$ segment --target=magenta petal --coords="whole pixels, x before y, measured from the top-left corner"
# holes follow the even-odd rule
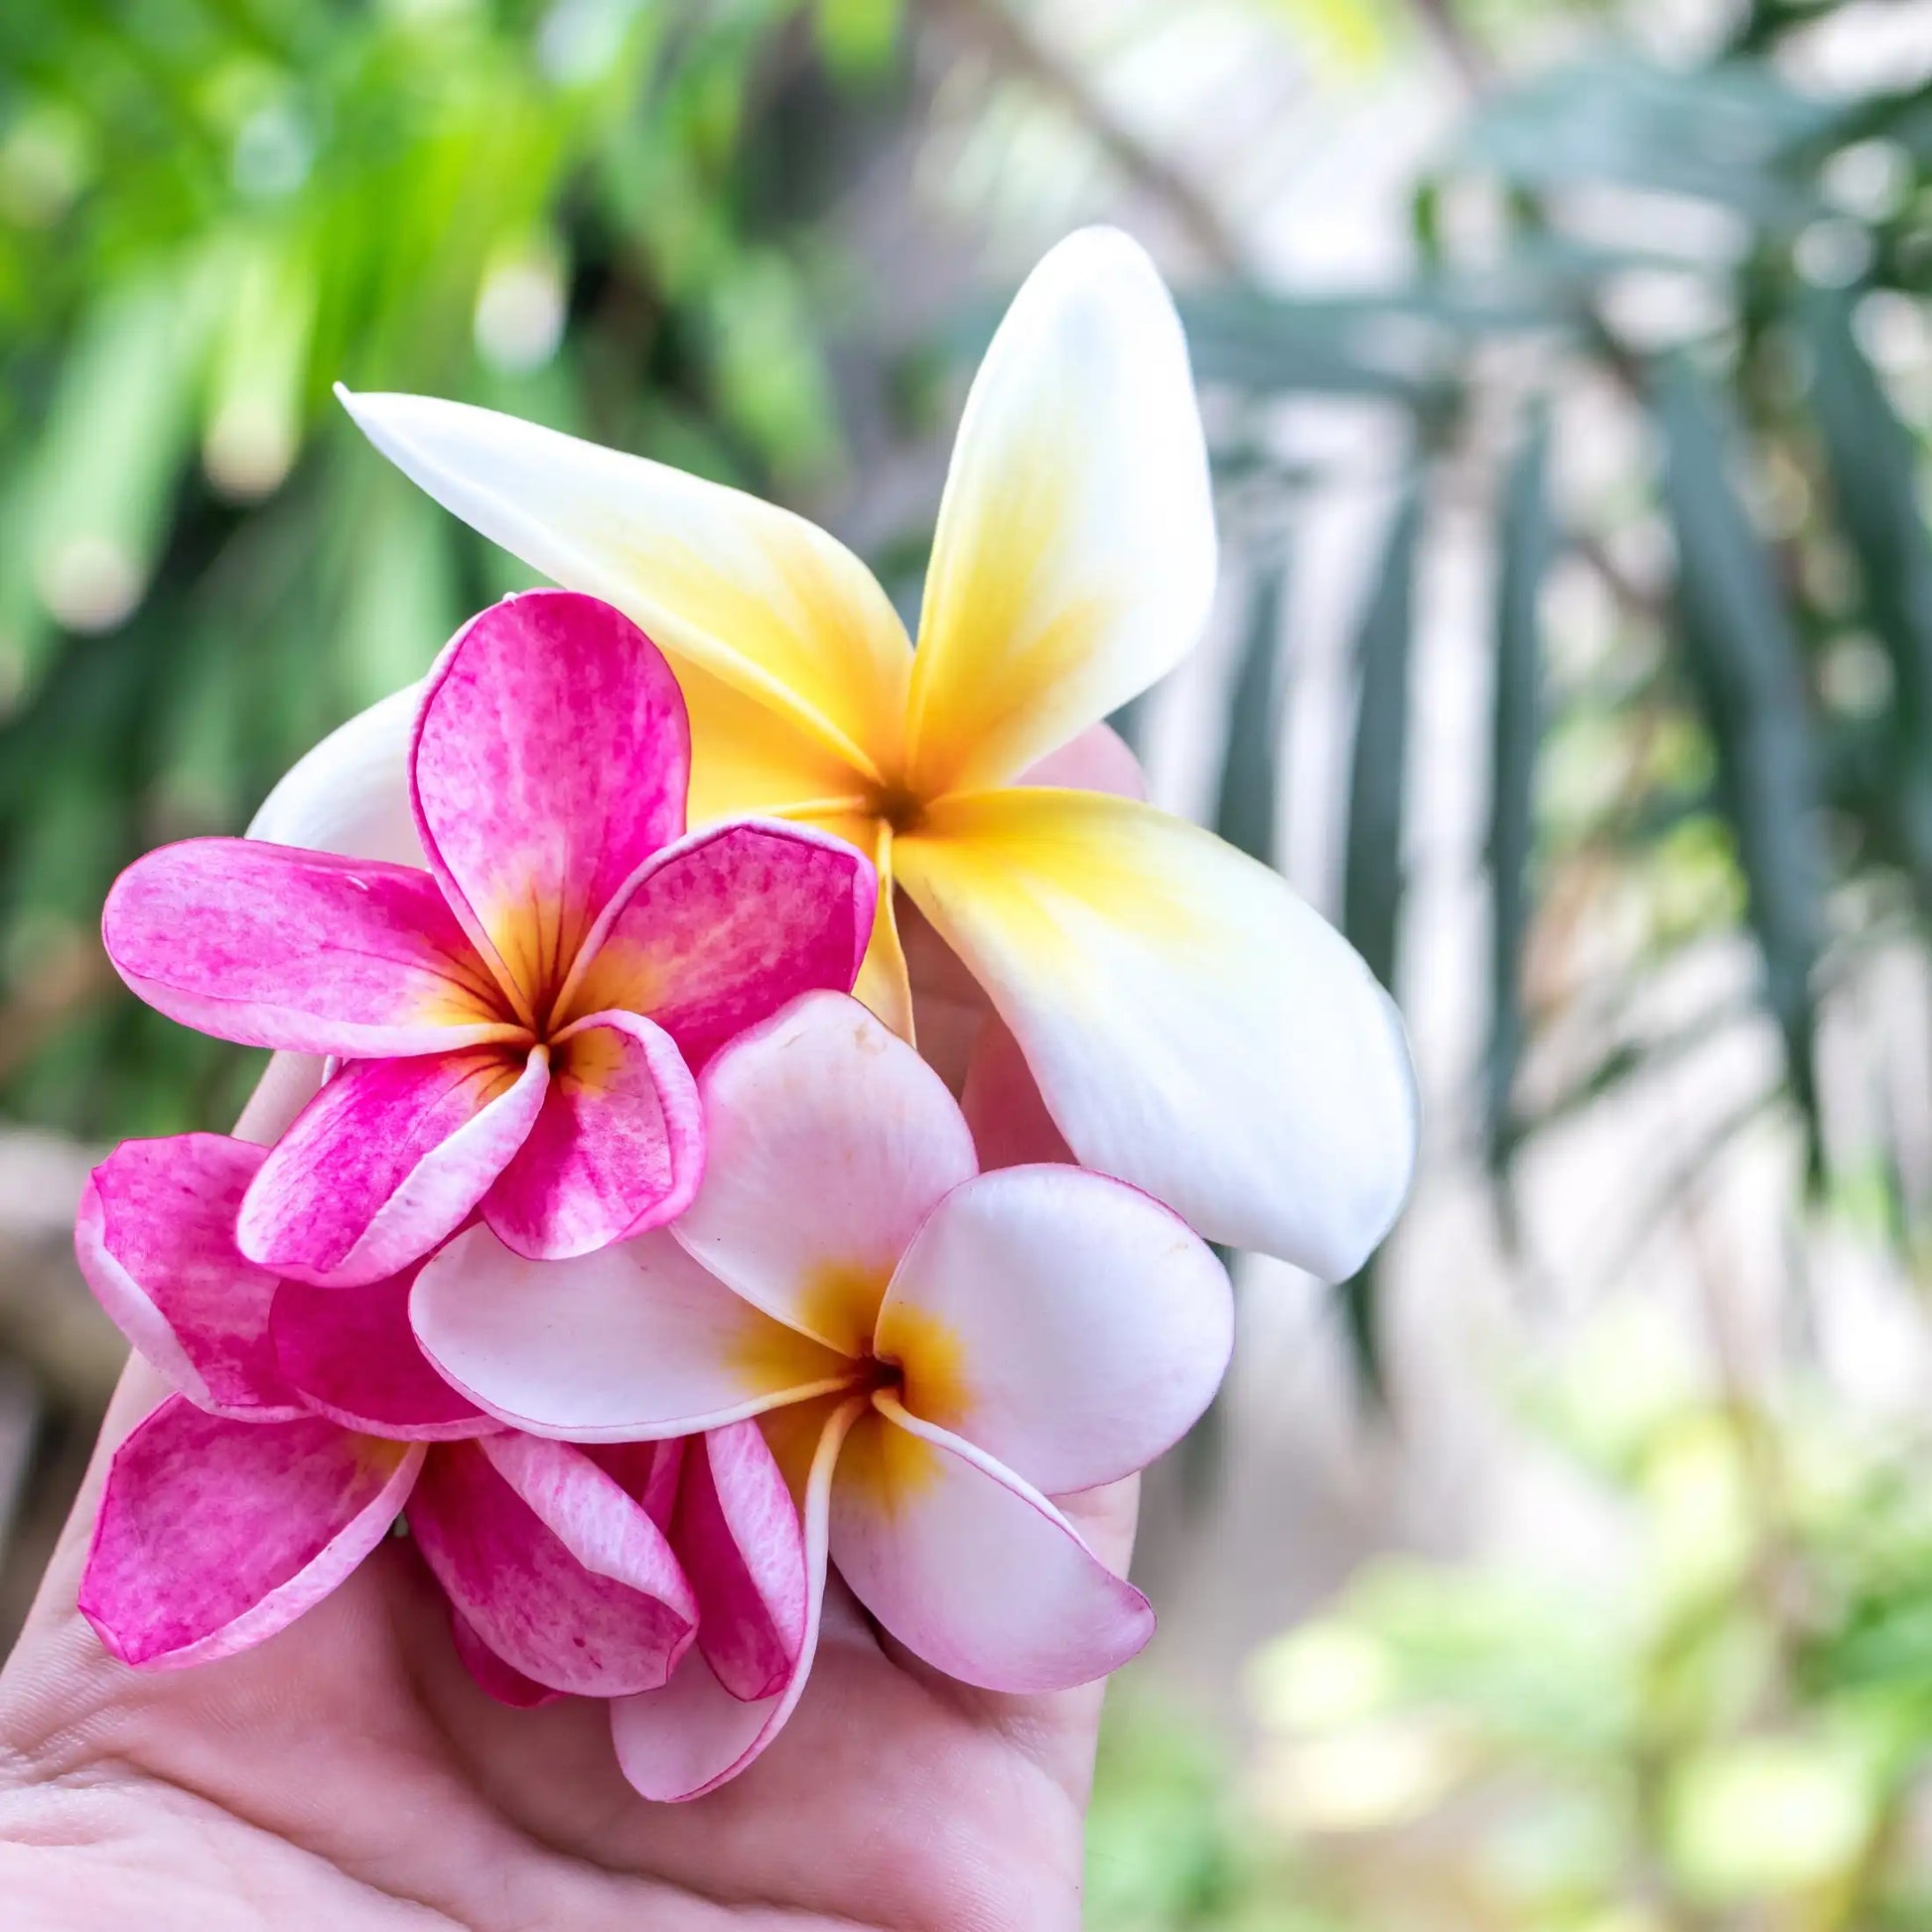
[[[814,1453],[799,1514],[803,1530],[805,1617],[791,1670],[774,1696],[748,1703],[729,1694],[702,1655],[687,1657],[665,1688],[618,1700],[612,1704],[613,1736],[621,1770],[634,1789],[647,1798],[675,1802],[699,1797],[739,1774],[766,1748],[788,1720],[804,1690],[818,1642],[826,1581],[830,1490],[840,1449],[863,1404],[854,1401],[835,1412],[824,1428]]]
[[[268,1328],[280,1371],[309,1408],[352,1430],[395,1440],[452,1441],[494,1432],[499,1426],[439,1376],[418,1346],[407,1315],[414,1269],[382,1282],[355,1289],[321,1288],[298,1282],[284,1282],[274,1297]]]
[[[103,913],[103,942],[119,974],[142,999],[170,1017],[218,1037],[259,1046],[348,1057],[423,1053],[504,1036],[506,1028],[494,986],[430,875],[416,869],[235,839],[200,839],[162,848],[129,866],[110,891]]]
[[[506,1434],[432,1449],[409,1510],[410,1528],[432,1570],[458,1609],[493,1653],[516,1670],[551,1689],[587,1696],[617,1696],[662,1686],[693,1638],[697,1611],[688,1585],[661,1532],[638,1503],[582,1451],[562,1444]]]
[[[653,1441],[617,1442],[584,1446],[585,1451],[632,1497],[640,1503],[655,1524],[669,1537],[680,1487],[687,1441],[696,1440],[676,1437]]]
[[[76,1220],[75,1245],[79,1266],[100,1304],[131,1343],[183,1393],[204,1409],[257,1421],[291,1418],[302,1410],[277,1368],[267,1326],[277,1279],[249,1263],[235,1246],[234,1225],[241,1200],[265,1154],[261,1148],[214,1135],[195,1134],[164,1140],[124,1143],[90,1176]]]
[[[877,875],[866,857],[842,841],[798,825],[745,821],[712,826],[653,858],[606,912],[580,963],[581,980],[564,996],[573,1014],[621,1007],[648,1014],[676,1039],[689,1065],[697,1071],[718,1047],[807,991],[850,992],[864,958],[874,919]]]
[[[554,1041],[551,1083],[528,1135],[483,1201],[483,1217],[508,1249],[530,1260],[559,1260],[584,1255],[662,1224],[684,1210],[703,1174],[703,1112],[693,1077],[667,1033],[635,1014],[613,1011],[583,1020]]]
[[[411,793],[423,846],[455,908],[534,1008],[556,989],[600,912],[648,856],[683,833],[690,738],[682,693],[657,648],[621,613],[585,595],[546,589],[511,597],[480,615],[454,638],[427,682],[411,756]]]
[[[534,1709],[556,1702],[563,1695],[533,1681],[495,1655],[454,1605],[450,1607],[452,1638],[456,1652],[477,1685],[496,1702],[515,1709]]]
[[[233,1654],[275,1634],[334,1589],[385,1536],[408,1495],[424,1453],[420,1447],[375,1443],[319,1418],[260,1424],[209,1416],[176,1395],[165,1400],[122,1444],[111,1464],[80,1587],[78,1605],[112,1655],[133,1666],[170,1669]]]
[[[699,1606],[699,1647],[721,1685],[734,1697],[749,1702],[775,1696],[784,1687],[802,1646],[807,1618],[806,1557],[797,1509],[759,1425],[749,1421],[714,1430],[698,1440],[686,1457],[671,1539],[690,1579]]]
[[[288,1278],[345,1287],[377,1282],[414,1263],[462,1224],[514,1155],[538,1114],[548,1082],[546,1052],[534,1048],[521,1067],[497,1050],[480,1050],[408,1059],[352,1062],[327,1083],[274,1148],[247,1191],[237,1227],[238,1245],[248,1257]]]

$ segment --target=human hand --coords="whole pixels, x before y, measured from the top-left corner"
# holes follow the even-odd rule
[[[573,1698],[527,1713],[496,1706],[475,1686],[451,1646],[444,1600],[409,1542],[392,1538],[320,1606],[256,1650],[188,1671],[137,1674],[108,1657],[74,1605],[92,1520],[113,1449],[167,1390],[138,1358],[123,1377],[83,1486],[18,1647],[0,1677],[0,1891],[20,1932],[84,1932],[134,1923],[158,1932],[373,1931],[446,1923],[469,1929],[649,1927],[655,1932],[872,1927],[895,1932],[1069,1932],[1078,1925],[1083,1816],[1103,1687],[1025,1699],[975,1691],[929,1671],[876,1634],[836,1582],[829,1592],[818,1657],[798,1712],[759,1763],[719,1791],[683,1807],[647,1805],[621,1777],[603,1705]],[[1064,1504],[1104,1562],[1124,1570],[1134,1534],[1135,1487],[1130,1481]],[[308,1097],[315,1069],[278,1060],[236,1131],[270,1140]]]

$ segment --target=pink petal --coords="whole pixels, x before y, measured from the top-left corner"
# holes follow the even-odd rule
[[[264,1149],[218,1136],[195,1134],[164,1140],[124,1143],[90,1175],[76,1220],[75,1245],[79,1266],[100,1304],[131,1343],[183,1393],[203,1409],[256,1421],[292,1418],[303,1411],[278,1370],[267,1327],[277,1279],[246,1261],[234,1244],[235,1218],[246,1189],[264,1157]]]
[[[339,1286],[364,1285],[401,1271],[461,1225],[510,1161],[540,1110],[548,1081],[546,1049],[532,1049],[522,1064],[493,1049],[416,1058],[351,1062],[325,1085],[272,1150],[246,1194],[237,1228],[238,1245],[249,1258],[288,1278]]]
[[[696,1200],[671,1231],[703,1265],[776,1318],[850,1355],[866,1350],[886,1282],[915,1227],[944,1193],[976,1172],[971,1135],[939,1076],[859,1003],[835,993],[808,994],[717,1054],[701,1079],[708,1140],[706,1177]]]
[[[1035,1693],[1063,1689],[1104,1676],[1137,1653],[1153,1633],[1154,1615],[1142,1593],[1104,1568],[1049,1500],[973,1446],[897,1409],[888,1396],[852,1430],[832,1492],[830,1530],[832,1558],[852,1590],[887,1630],[929,1664],[964,1683],[1007,1693]]]
[[[568,1262],[537,1263],[512,1255],[483,1227],[464,1232],[423,1267],[413,1291],[410,1313],[418,1340],[439,1371],[490,1413],[523,1430],[587,1443],[688,1435],[846,1384],[855,1372],[853,1363],[773,1321],[712,1277],[662,1230]]]
[[[1083,789],[1146,801],[1148,793],[1145,773],[1134,750],[1118,732],[1104,722],[1093,725],[1023,771],[1015,782],[1028,786]]]
[[[915,1235],[887,1294],[878,1328],[877,1351],[902,1368],[901,1402],[913,1414],[969,1441],[1048,1494],[1064,1494],[1118,1479],[1150,1463],[1195,1422],[1221,1381],[1233,1342],[1232,1298],[1225,1269],[1173,1212],[1122,1182],[1072,1167],[1035,1166],[982,1174],[949,1193]]]
[[[616,1701],[612,1707],[613,1733],[621,1768],[633,1787],[646,1798],[676,1802],[701,1796],[744,1770],[781,1730],[803,1693],[818,1640],[827,1569],[828,1511],[834,1468],[845,1438],[864,1405],[854,1400],[829,1416],[814,1452],[798,1509],[804,1558],[805,1615],[796,1655],[785,1683],[772,1697],[745,1703],[727,1691],[702,1655],[687,1658],[664,1689]]]
[[[454,1647],[473,1680],[494,1701],[514,1709],[534,1709],[556,1702],[563,1695],[535,1682],[495,1655],[454,1605],[449,1606]]]
[[[353,1057],[424,1053],[508,1036],[507,1016],[489,977],[428,873],[376,861],[345,859],[246,840],[201,839],[166,847],[137,861],[114,883],[103,912],[103,942],[119,974],[142,999],[171,1018],[215,1036],[251,1045]]]
[[[671,1037],[650,1021],[631,1013],[611,1011],[585,1019],[552,1040],[551,1082],[529,1134],[483,1200],[483,1218],[511,1250],[536,1259],[561,1259],[588,1253],[660,1224],[682,1211],[696,1191],[705,1162],[702,1112],[694,1080]]]
[[[385,1281],[355,1289],[321,1288],[298,1282],[285,1282],[274,1297],[268,1325],[279,1369],[309,1408],[354,1431],[394,1440],[444,1441],[491,1433],[499,1426],[442,1379],[423,1355],[409,1326],[408,1304],[414,1273],[409,1271]]]
[[[693,1587],[699,1608],[698,1647],[719,1683],[734,1697],[748,1703],[779,1695],[796,1663],[808,1620],[806,1554],[797,1509],[758,1424],[747,1421],[705,1434],[686,1456],[671,1538]]]
[[[545,590],[513,596],[480,615],[454,638],[427,681],[411,756],[411,790],[424,850],[467,927],[501,964],[534,1013],[557,990],[597,917],[645,859],[683,832],[690,739],[682,695],[662,656],[638,628],[612,607],[579,593]]]
[[[697,1605],[665,1538],[639,1504],[580,1449],[507,1433],[468,1443],[437,1445],[429,1455],[408,1515],[412,1532],[438,1581],[485,1645],[509,1666],[548,1688],[577,1695],[611,1697],[662,1686],[693,1638]]]
[[[1048,1111],[1016,1037],[997,1014],[989,1013],[982,1023],[968,1060],[960,1104],[971,1131],[982,1171],[1041,1163],[1073,1164],[1072,1153]]]
[[[686,1442],[698,1439],[672,1438],[662,1440],[616,1442],[588,1447],[586,1452],[643,1506],[654,1523],[669,1537],[680,1485]]]
[[[563,1002],[567,1016],[618,1007],[648,1014],[675,1038],[692,1068],[700,1068],[726,1040],[771,1016],[797,995],[814,990],[851,991],[866,950],[874,919],[877,878],[869,861],[843,841],[801,826],[743,821],[707,828],[653,858],[608,911],[579,964],[582,977]]]
[[[273,1635],[334,1589],[387,1534],[416,1477],[424,1450],[354,1436],[318,1417],[257,1425],[208,1415],[172,1395],[128,1437],[114,1455],[81,1582],[78,1604],[111,1654],[134,1667],[173,1668],[230,1655]]]

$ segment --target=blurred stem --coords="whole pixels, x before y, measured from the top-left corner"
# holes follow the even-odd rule
[[[1245,273],[1244,252],[1216,207],[1205,194],[1119,117],[1077,66],[1042,41],[1001,0],[924,0],[929,14],[956,27],[1002,68],[1035,86],[1081,123],[1130,182],[1169,208],[1211,267],[1232,276]]]

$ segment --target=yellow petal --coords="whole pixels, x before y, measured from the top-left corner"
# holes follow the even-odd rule
[[[878,825],[875,861],[879,875],[879,888],[873,932],[853,995],[905,1041],[915,1043],[911,990],[906,962],[897,927],[892,857],[895,839],[890,826]]]
[[[919,830],[896,841],[897,880],[980,981],[1020,1043],[1054,1121],[1083,1165],[1123,1177],[1170,1203],[1205,1237],[1278,1255],[1332,1279],[1351,1273],[1387,1230],[1407,1190],[1417,1145],[1417,1099],[1400,1018],[1355,951],[1275,874],[1199,828],[1135,801],[1086,792],[1021,787],[955,796],[931,808]]]
[[[1213,594],[1215,543],[1206,456],[1181,329],[1156,268],[1138,245],[1114,230],[1087,229],[1059,244],[1026,282],[996,336],[967,402],[940,511],[912,674],[907,757],[911,787],[922,797],[1006,781],[1158,679],[1194,644]]]
[[[835,539],[798,516],[740,491],[493,412],[432,398],[341,392],[343,400],[369,439],[423,488],[482,533],[562,585],[596,595],[625,611],[673,660],[688,660],[772,708],[852,765],[873,775],[898,761],[911,647],[890,601],[866,567]]]
[[[686,660],[674,666],[690,717],[693,760],[687,817],[693,830],[723,818],[748,815],[806,817],[838,836],[850,837],[850,828],[865,828],[855,842],[871,856],[870,820],[856,815],[864,799],[867,780],[850,762],[793,720]]]

